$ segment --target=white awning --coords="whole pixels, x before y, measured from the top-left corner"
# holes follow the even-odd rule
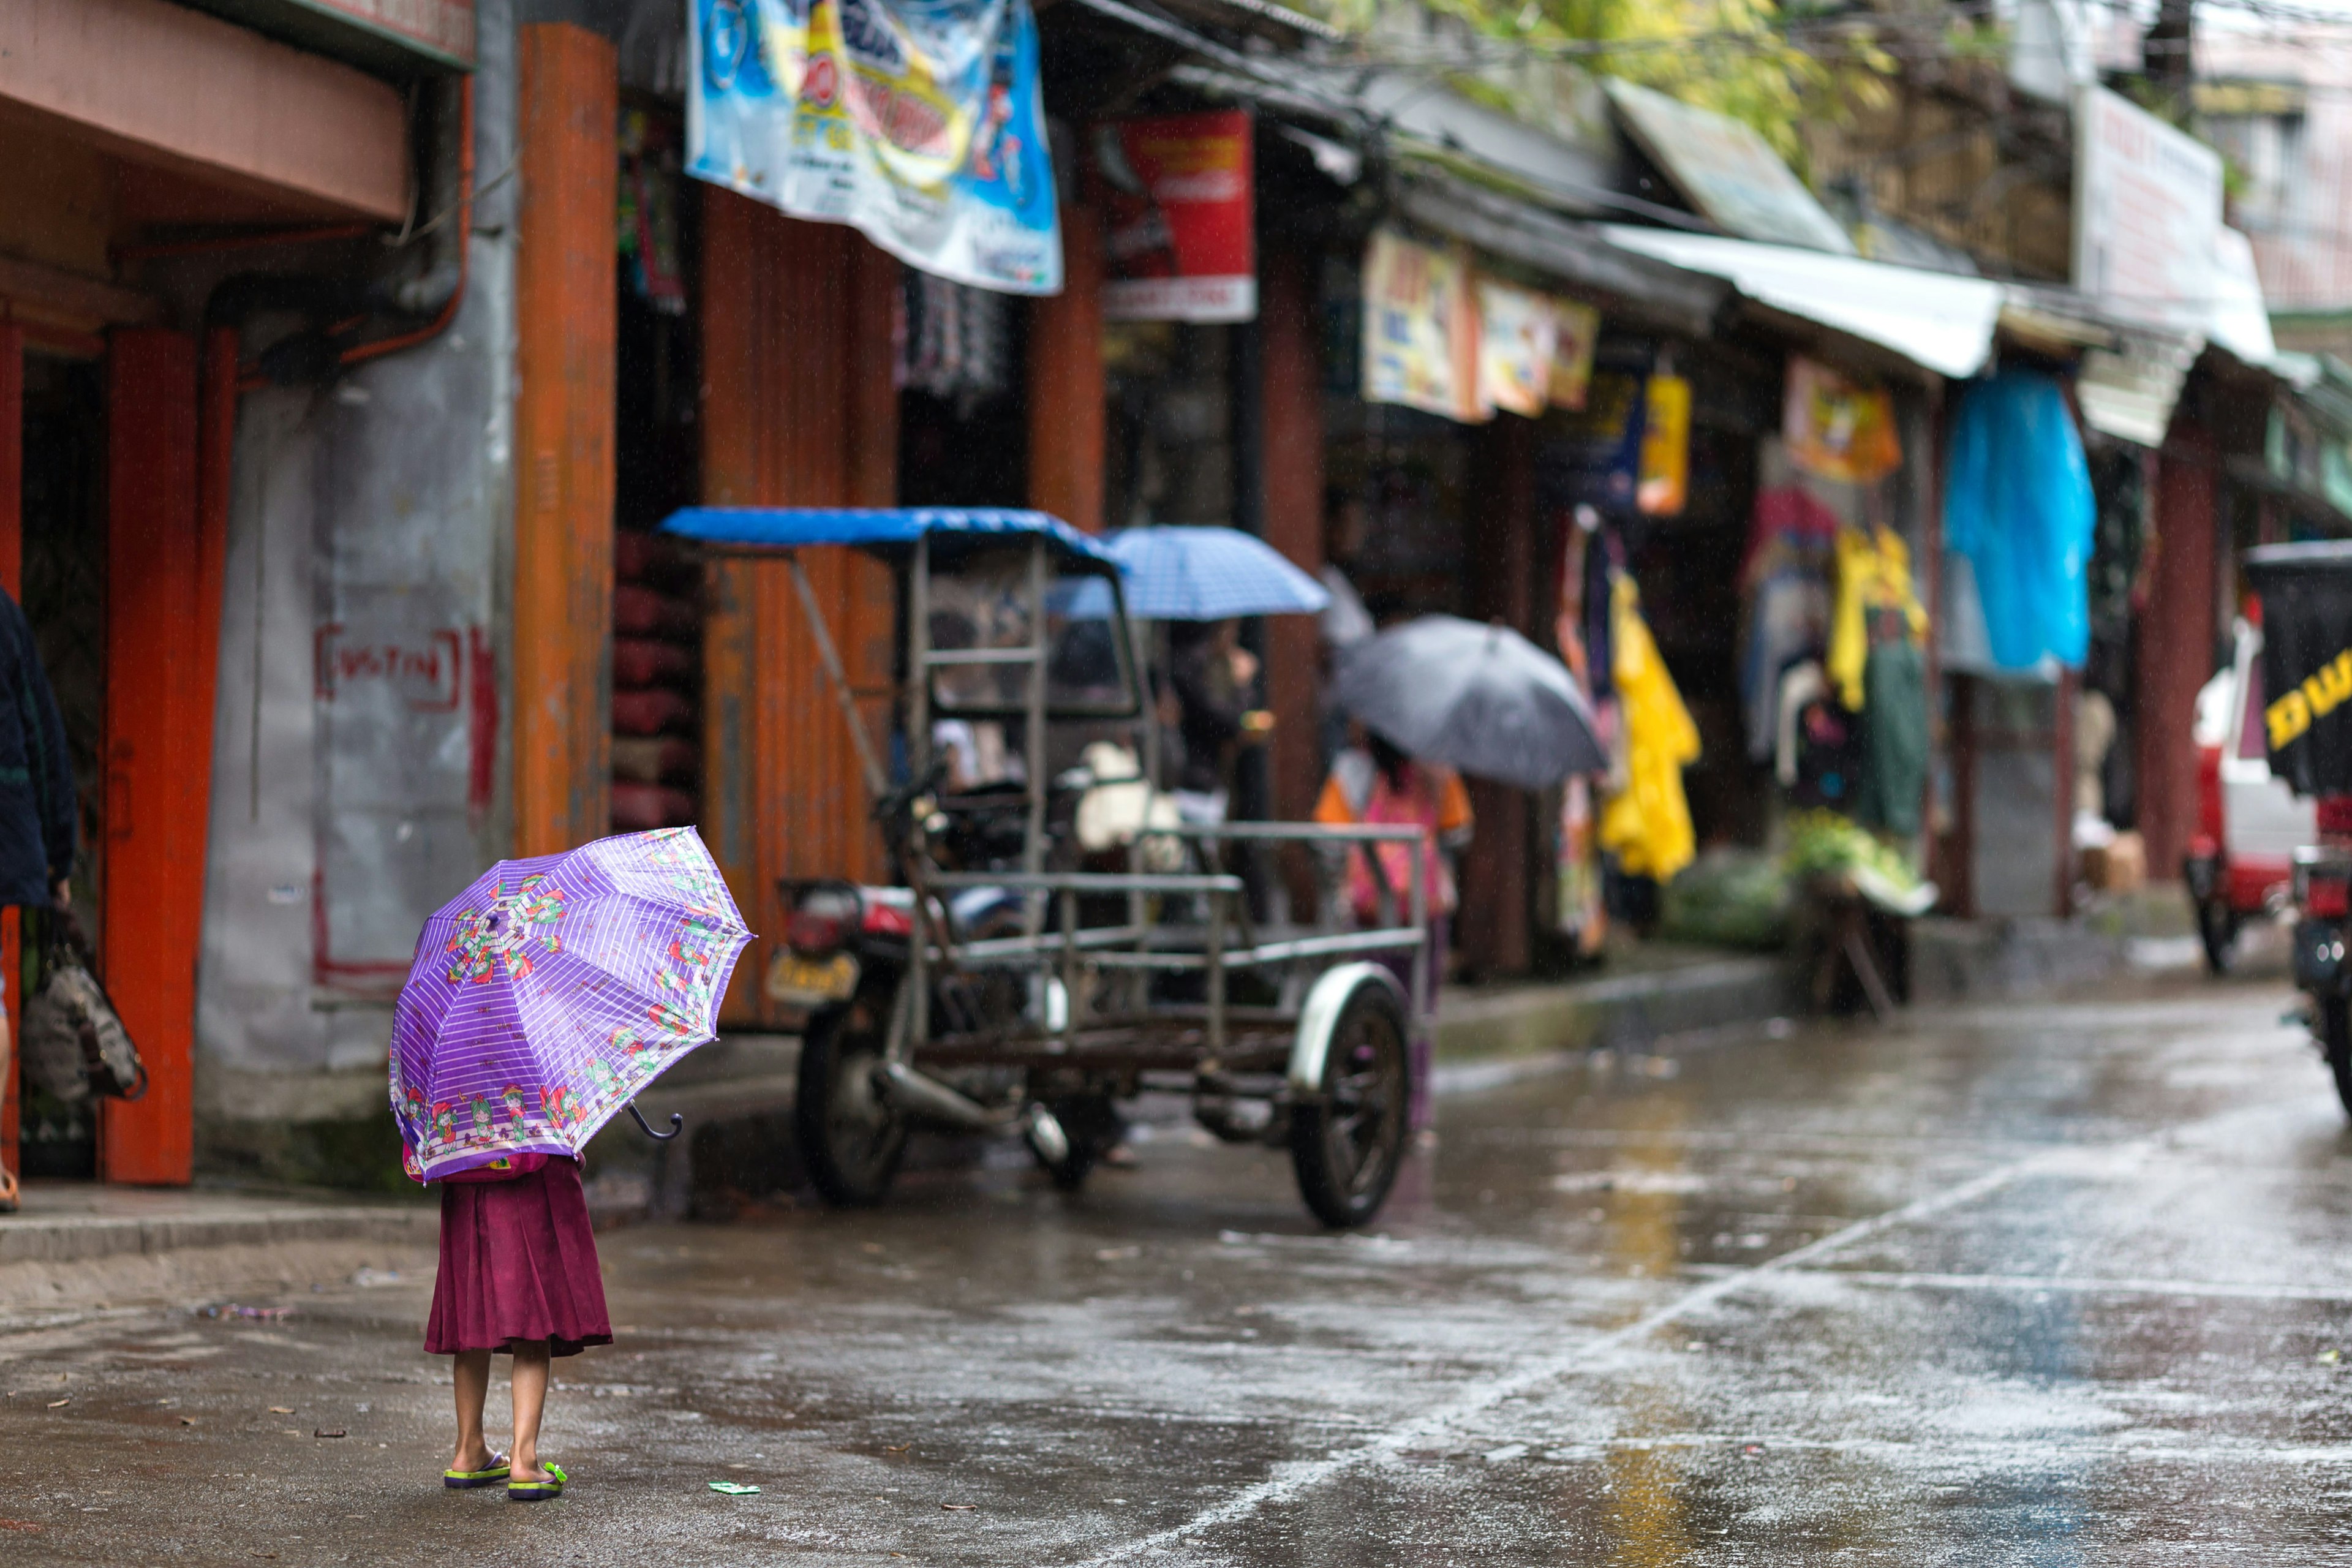
[[[1955,379],[1970,377],[1986,366],[2005,294],[2001,283],[1778,246],[1661,229],[1607,224],[1601,228],[1612,246],[1725,279],[1753,301],[1883,347],[1937,374]]]

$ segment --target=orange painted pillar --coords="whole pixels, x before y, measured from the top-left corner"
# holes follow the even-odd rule
[[[0,322],[0,586],[12,597],[20,597],[22,545],[23,333],[14,323]],[[11,1045],[7,1070],[0,1075],[0,1167],[13,1174],[19,1172],[21,1053],[15,1047],[21,1039],[22,976],[19,910],[0,910],[0,977],[5,977],[6,1026]]]
[[[762,345],[756,329],[769,280],[760,242],[769,215],[746,198],[710,187],[698,187],[703,220],[700,288],[703,395],[700,413],[702,500],[719,506],[759,504],[764,498],[759,453],[763,437],[759,370]],[[758,861],[752,760],[757,679],[754,563],[713,560],[704,570],[703,779],[699,831],[752,931],[780,931],[775,910],[755,897]],[[722,1013],[730,1022],[751,1021],[756,1015],[769,943],[761,942],[737,965]]]
[[[193,1035],[212,727],[209,704],[199,710],[200,652],[209,629],[197,606],[204,553],[198,501],[198,353],[194,337],[161,328],[114,332],[109,348],[107,487],[109,584],[105,615],[108,676],[105,710],[103,978],[149,1071],[150,1088],[138,1101],[107,1101],[101,1112],[100,1169],[108,1181],[163,1184],[186,1184],[193,1163]]]
[[[1062,294],[1033,302],[1027,371],[1028,487],[1031,504],[1091,533],[1102,530],[1107,431],[1107,389],[1103,351],[1103,246],[1097,215],[1083,203],[1065,201],[1061,207],[1065,279]]]
[[[566,24],[533,24],[520,28],[517,461],[513,605],[515,853],[525,856],[562,852],[610,831],[610,651],[614,571],[614,384],[617,321],[615,255],[617,66],[614,47],[594,33]]]
[[[898,266],[847,228],[795,221],[737,195],[703,192],[703,498],[711,505],[889,505],[897,499],[897,395],[890,380],[890,310]],[[779,878],[878,875],[882,856],[856,756],[785,566],[779,561],[719,560],[707,568],[704,633],[704,835],[759,941],[740,968],[723,1016],[740,1024],[774,1021],[757,984],[783,926]],[[877,743],[888,721],[896,603],[888,571],[848,551],[809,550],[802,559]]]
[[[1263,398],[1264,530],[1265,541],[1309,574],[1318,574],[1325,562],[1322,516],[1325,484],[1323,410],[1314,257],[1301,251],[1269,248],[1261,252],[1260,319]],[[1273,740],[1274,814],[1279,820],[1306,820],[1320,788],[1318,693],[1321,686],[1319,626],[1315,616],[1285,616],[1267,618],[1266,694],[1276,722]]]

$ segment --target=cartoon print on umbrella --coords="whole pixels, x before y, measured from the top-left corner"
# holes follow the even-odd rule
[[[454,955],[448,974],[453,982],[487,984],[502,961],[512,979],[530,975],[537,963],[528,946],[534,933],[550,954],[563,951],[560,926],[566,913],[564,894],[541,873],[524,877],[518,890],[509,895],[501,889],[486,909],[461,912],[457,930],[445,943],[445,951]]]

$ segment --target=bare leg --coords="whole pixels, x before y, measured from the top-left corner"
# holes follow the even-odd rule
[[[515,1342],[512,1345],[512,1397],[515,1434],[511,1477],[513,1481],[538,1481],[551,1479],[539,1464],[537,1444],[550,1378],[550,1352],[546,1342]]]
[[[469,1473],[488,1468],[491,1453],[483,1436],[484,1408],[488,1383],[491,1353],[488,1349],[459,1352],[454,1357],[453,1376],[458,1430],[457,1441],[450,1468]]]

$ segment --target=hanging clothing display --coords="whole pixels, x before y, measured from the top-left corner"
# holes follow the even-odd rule
[[[1606,909],[1591,780],[1575,775],[1563,783],[1555,868],[1558,897],[1557,928],[1581,958],[1599,952],[1607,931]]]
[[[667,123],[639,109],[627,109],[619,116],[617,147],[620,158],[616,195],[616,250],[624,276],[636,297],[665,315],[683,315],[688,304],[678,237],[679,155],[676,137]]]
[[[1862,710],[1865,700],[1864,669],[1872,647],[1882,640],[1925,637],[1928,620],[1913,589],[1906,545],[1892,529],[1882,526],[1871,531],[1843,529],[1836,539],[1836,589],[1825,673],[1849,710]]]
[[[1801,486],[1788,485],[1758,494],[1740,575],[1746,624],[1740,645],[1738,673],[1744,726],[1750,756],[1760,762],[1773,755],[1778,693],[1783,675],[1796,662],[1819,656],[1827,644],[1831,616],[1831,578],[1840,522],[1835,513]]]
[[[1011,304],[1004,294],[963,285],[911,268],[901,274],[902,285],[893,303],[894,383],[898,388],[971,402],[990,397],[1007,389],[1012,352]]]
[[[1924,649],[1910,637],[1895,637],[1870,648],[1864,677],[1866,698],[1861,722],[1862,763],[1851,809],[1856,821],[1902,838],[1919,834],[1929,759],[1928,716]]]
[[[1600,952],[1607,928],[1594,780],[1579,774],[1563,781],[1554,848],[1555,927],[1580,957],[1589,957]],[[1606,592],[1605,574],[1599,589],[1589,588],[1588,563],[1607,559],[1595,510],[1585,506],[1571,513],[1561,530],[1555,638],[1572,678],[1591,704],[1605,741],[1614,731],[1614,704],[1595,700],[1594,659],[1587,646],[1587,594]]]
[[[1701,754],[1697,730],[1640,613],[1638,591],[1630,574],[1617,575],[1612,595],[1615,682],[1622,703],[1630,774],[1625,788],[1608,800],[1601,816],[1600,841],[1624,873],[1666,882],[1695,857],[1695,836],[1681,772]]]
[[[2088,568],[2095,531],[2095,505],[2084,447],[2060,384],[2049,374],[2006,369],[1969,387],[1953,419],[1944,502],[1946,548],[1970,564],[1991,662],[2001,670],[2031,670],[2052,659],[2072,668],[2084,664],[2089,640]]]

